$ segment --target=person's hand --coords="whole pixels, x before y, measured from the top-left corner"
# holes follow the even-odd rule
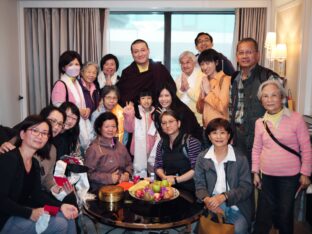
[[[183,71],[181,78],[181,86],[180,88],[181,92],[185,92],[190,88],[189,85],[187,78],[187,76]]]
[[[261,179],[258,173],[254,173],[254,177],[253,181],[254,185],[256,188],[261,189]]]
[[[116,184],[119,180],[120,177],[119,170],[116,170],[116,171],[112,173],[112,178],[113,184]]]
[[[130,101],[131,102],[126,102],[126,104],[124,108],[123,107],[123,112],[127,114],[132,113],[134,110],[134,104]]]
[[[78,214],[78,211],[76,207],[72,205],[68,204],[62,204],[60,208],[60,209],[63,214],[65,218],[69,219],[73,219],[77,218]]]
[[[61,191],[62,189],[63,188],[57,185],[55,185],[51,187],[51,192],[55,194],[59,194]]]
[[[15,145],[11,144],[13,143],[8,142],[5,142],[1,145],[0,149],[0,153],[2,154],[12,150],[16,148]]]
[[[64,183],[62,187],[62,189],[66,192],[64,193],[69,194],[74,191],[74,186],[71,185],[69,181],[68,181]]]
[[[91,109],[89,108],[84,109],[86,110],[85,113],[85,119],[88,119],[91,113]]]
[[[299,181],[301,185],[302,189],[306,189],[311,183],[311,182],[308,176],[304,175],[301,175]]]
[[[107,76],[105,76],[106,81],[105,85],[110,86],[114,85],[112,83],[111,74],[107,74]]]
[[[201,89],[205,95],[206,96],[210,91],[211,90],[209,81],[207,76],[203,77],[201,85]]]
[[[212,211],[216,209],[218,207],[223,203],[227,200],[226,199],[224,195],[222,194],[218,194],[212,197],[206,197],[204,200],[205,205],[208,209]]]
[[[119,181],[119,183],[124,182],[130,181],[129,180],[129,173],[127,172],[125,172],[121,174]]]
[[[42,208],[35,208],[37,209],[32,209],[32,212],[30,218],[32,221],[36,222],[39,218],[44,212],[44,209]]]
[[[177,176],[167,175],[166,174],[165,178],[162,178],[166,180],[171,184],[175,184],[175,180],[173,179]]]

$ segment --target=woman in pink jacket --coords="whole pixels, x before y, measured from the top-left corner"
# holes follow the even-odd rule
[[[143,177],[147,177],[147,172],[153,172],[153,166],[148,164],[148,159],[151,151],[155,143],[157,135],[157,131],[155,127],[154,122],[152,118],[152,114],[155,108],[152,105],[152,92],[148,91],[142,91],[139,95],[138,102],[135,106],[131,103],[128,103],[124,108],[124,128],[128,133],[133,133],[130,150],[131,154],[134,155],[134,159],[133,163],[134,169],[134,174]]]
[[[293,233],[293,227],[294,199],[296,192],[307,187],[310,183],[311,167],[312,163],[310,139],[307,127],[301,115],[296,112],[292,112],[283,105],[286,98],[286,92],[278,80],[268,80],[259,87],[258,97],[266,111],[264,116],[256,121],[254,142],[252,152],[252,171],[254,175],[254,185],[262,190],[259,197],[254,233],[269,233],[273,223],[276,229],[278,229],[280,234]]]

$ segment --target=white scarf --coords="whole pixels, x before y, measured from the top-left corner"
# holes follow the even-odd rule
[[[75,100],[75,103],[78,108],[84,108],[86,107],[85,102],[84,96],[80,85],[79,84],[78,80],[76,78],[74,82],[72,82],[71,78],[65,74],[64,73],[61,77],[61,80],[65,83],[67,87],[73,95]]]
[[[104,74],[102,70],[98,75],[98,78],[97,78],[99,85],[100,89],[104,87],[106,83],[106,79]],[[112,75],[111,80],[113,85],[115,85],[117,81],[117,74],[116,72]]]

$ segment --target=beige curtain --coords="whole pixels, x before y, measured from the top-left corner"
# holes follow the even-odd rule
[[[264,47],[266,32],[266,15],[267,13],[266,8],[241,8],[236,10],[236,26],[235,30],[237,33],[234,38],[234,40],[238,41],[246,37],[251,37],[253,38],[258,42],[260,55],[260,59],[259,63],[260,65],[264,65],[265,58],[264,57]]]
[[[41,109],[49,103],[51,90],[53,83],[59,79],[58,61],[60,54],[67,50],[74,50],[81,54],[82,62],[91,61],[98,62],[101,57],[102,45],[102,38],[104,29],[101,29],[100,20],[100,9],[50,9],[25,9],[26,62],[27,70],[28,98],[29,114],[39,113]]]

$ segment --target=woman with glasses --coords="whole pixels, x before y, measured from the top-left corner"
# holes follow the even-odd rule
[[[104,86],[104,87],[101,91],[101,100],[99,105],[92,115],[91,120],[92,125],[100,114],[104,112],[111,112],[117,117],[118,121],[118,130],[117,135],[120,142],[123,143],[124,137],[124,122],[123,109],[118,103],[119,97],[120,99],[120,94],[118,89],[116,86],[112,85],[113,86]]]
[[[195,193],[195,187],[193,178],[194,176],[194,169],[197,157],[201,149],[201,143],[195,138],[183,132],[181,126],[182,123],[180,117],[176,113],[171,110],[167,110],[162,113],[159,118],[163,134],[162,138],[157,146],[155,163],[154,168],[156,174],[161,180],[165,179],[175,187]]]
[[[46,208],[43,207],[46,205],[55,206],[58,211],[56,216],[50,216],[47,227],[41,229],[47,233],[76,233],[76,228],[74,220],[78,214],[77,208],[68,204],[62,204],[54,199],[50,198],[43,193],[41,189],[40,176],[40,168],[38,162],[34,157],[35,153],[44,159],[48,157],[50,144],[47,144],[49,137],[53,134],[50,122],[40,116],[29,116],[19,126],[20,131],[16,143],[16,148],[4,154],[0,158],[0,181],[1,185],[0,196],[0,233],[36,233],[38,227],[36,222],[43,216]]]

